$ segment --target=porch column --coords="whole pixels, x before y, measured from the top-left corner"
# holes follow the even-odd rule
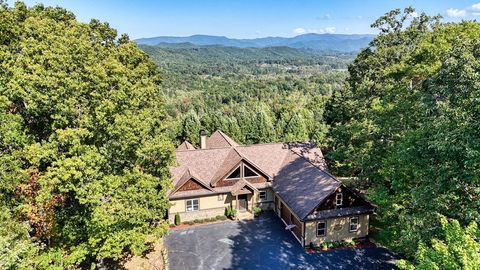
[[[236,211],[237,209],[236,213],[237,212],[236,217],[237,221],[239,219],[238,215],[239,217],[239,205],[238,194],[236,194]]]
[[[238,193],[236,196],[236,209],[238,213],[239,210],[239,206]]]

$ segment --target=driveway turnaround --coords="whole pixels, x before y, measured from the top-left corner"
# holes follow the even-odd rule
[[[395,269],[395,258],[384,248],[341,249],[319,253],[307,254],[292,234],[284,229],[284,224],[272,213],[264,213],[261,217],[248,221],[226,222],[171,231],[165,240],[166,247],[168,251],[170,269],[249,269],[380,269]]]

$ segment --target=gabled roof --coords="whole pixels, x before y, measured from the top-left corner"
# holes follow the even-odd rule
[[[275,191],[285,202],[299,218],[303,220],[316,206],[339,187],[342,186],[340,182],[334,178],[328,173],[320,169],[309,161],[292,151],[290,151],[285,159],[281,169],[275,178],[273,183],[273,187]]]
[[[221,131],[217,129],[207,140],[207,141],[206,145],[207,149],[217,148],[234,147],[240,145],[237,143],[231,138]]]
[[[183,175],[182,176],[177,182],[174,189],[170,191],[170,193],[174,193],[175,192],[183,186],[188,180],[192,179],[198,183],[206,189],[207,189],[211,191],[212,190],[209,185],[202,181],[201,181],[199,177],[198,177],[187,168]]]
[[[258,188],[257,190],[252,184],[247,181],[243,179],[242,179],[238,181],[237,182],[235,185],[233,185],[231,193],[234,195],[241,192],[245,187],[247,187],[251,188],[254,192],[258,192]]]
[[[196,149],[190,142],[186,141],[185,141],[177,147],[177,150],[194,150]]]
[[[224,177],[242,162],[246,162],[273,182],[250,184],[254,187],[263,188],[272,184],[274,190],[299,218],[305,219],[314,208],[342,184],[332,176],[328,172],[322,152],[315,143],[309,142],[277,143],[249,145],[239,145],[224,133],[216,130],[207,141],[207,149],[183,150],[176,150],[178,166],[171,168],[176,190],[183,180],[187,171],[190,175],[195,175],[195,179],[212,188],[208,190],[199,190],[175,192],[170,193],[170,198],[179,198],[183,196],[198,196],[210,194],[229,192],[235,190],[235,186],[216,187],[215,183]],[[242,179],[239,183],[247,182]]]

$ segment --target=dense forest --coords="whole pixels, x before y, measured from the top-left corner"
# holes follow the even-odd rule
[[[161,68],[163,77],[162,90],[165,93],[168,113],[175,121],[172,135],[178,145],[185,139],[197,145],[200,127],[211,133],[217,129],[222,130],[238,141],[245,144],[270,142],[314,139],[324,143],[327,130],[323,117],[326,99],[334,92],[341,88],[346,77],[346,67],[355,58],[355,53],[318,52],[284,47],[252,48],[242,48],[215,46],[200,47],[189,44],[181,44],[174,47],[140,45]]]
[[[373,23],[380,32],[365,50],[352,53],[304,50],[285,47],[241,48],[185,44],[148,46],[136,44],[104,23],[94,20],[87,24],[78,22],[72,12],[39,5],[28,8],[22,1],[10,6],[0,1],[0,269],[75,269],[118,268],[118,264],[131,254],[140,254],[148,249],[147,236],[162,237],[169,230],[164,218],[168,204],[166,192],[171,186],[169,167],[174,161],[174,146],[186,139],[197,145],[199,130],[204,127],[209,133],[219,128],[244,144],[282,141],[315,140],[324,148],[332,174],[350,178],[349,185],[362,191],[378,208],[371,224],[372,239],[405,257],[398,266],[408,269],[479,269],[480,265],[480,144],[480,26],[477,22],[443,23],[440,18],[415,13],[413,9],[393,10]]]

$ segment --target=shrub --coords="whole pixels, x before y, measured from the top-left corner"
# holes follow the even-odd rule
[[[226,217],[224,216],[218,215],[214,218],[217,220],[222,220],[222,218]]]
[[[202,223],[202,220],[196,219],[192,221],[194,222],[192,223]]]
[[[225,216],[220,216],[219,220],[225,220],[228,218]]]
[[[257,216],[262,212],[262,209],[260,207],[256,206],[254,206],[253,209],[254,215]]]
[[[228,206],[225,211],[225,216],[229,217],[230,218],[234,218],[236,216],[237,212],[238,211],[231,206]]]
[[[174,224],[177,226],[181,224],[181,221],[179,213],[176,213],[175,216]]]
[[[187,221],[185,222],[184,223],[184,224],[191,225],[192,225],[195,223],[191,221]]]

